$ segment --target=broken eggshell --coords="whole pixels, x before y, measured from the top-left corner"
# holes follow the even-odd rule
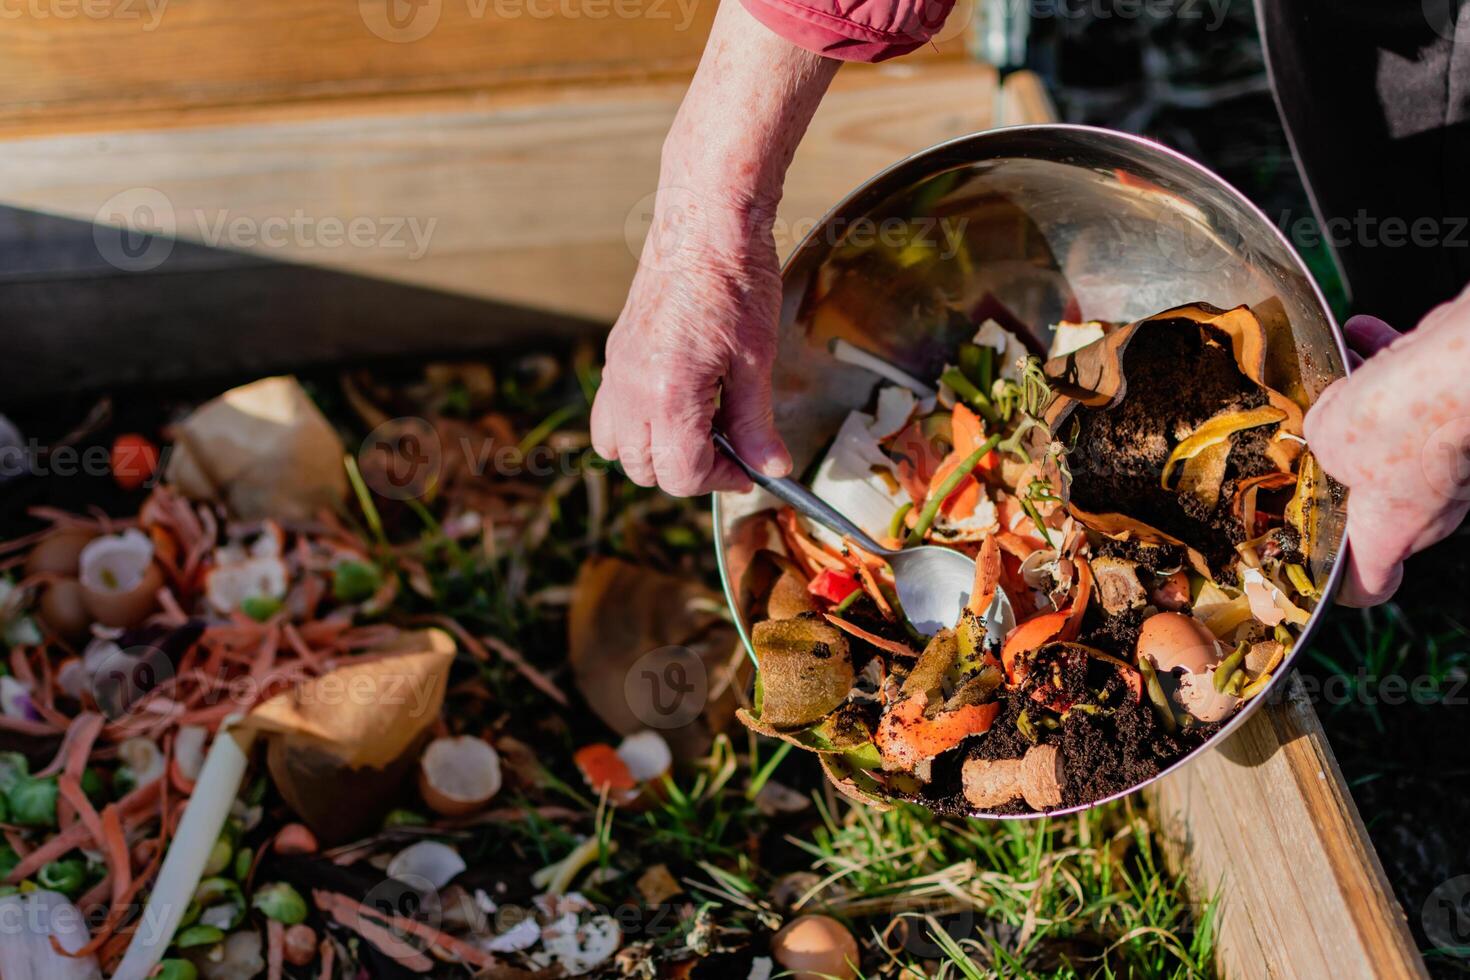
[[[961,771],[962,786],[967,802],[976,809],[993,809],[1021,799],[1035,811],[1044,811],[1061,805],[1064,776],[1060,751],[1055,745],[1035,745],[1020,759],[985,759],[973,757],[966,760]]]
[[[786,924],[771,940],[771,954],[793,980],[856,980],[860,963],[860,955],[857,943],[851,933],[837,920],[825,915],[802,915]]]
[[[499,792],[502,784],[502,771],[498,752],[488,743],[476,736],[441,737],[429,743],[420,759],[419,788],[425,803],[439,815],[452,817],[463,816],[481,809]]]
[[[1214,673],[1221,659],[1219,645],[1214,636],[1204,624],[1180,612],[1162,612],[1145,620],[1139,635],[1137,650],[1139,661],[1147,660],[1159,674],[1173,676],[1178,684],[1172,696],[1177,704],[1198,721],[1208,723],[1219,721],[1233,712],[1240,702],[1237,697],[1215,690]]]
[[[163,572],[154,562],[154,544],[148,536],[133,528],[119,534],[102,536],[87,543],[79,553],[79,579],[86,607],[96,621],[107,626],[126,628],[138,625],[158,606],[157,594],[164,584]]]

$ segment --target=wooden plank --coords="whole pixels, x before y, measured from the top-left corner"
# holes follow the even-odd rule
[[[1218,890],[1221,902],[1218,924],[1220,972],[1231,977],[1423,978],[1428,975],[1316,715],[1296,675],[1292,673],[1284,694],[1265,706],[1223,744],[1149,788],[1149,806],[1172,863],[1203,899]]]
[[[683,91],[679,83],[536,93],[483,106],[476,99],[387,114],[9,141],[0,157],[0,299],[6,303],[8,341],[45,359],[44,373],[0,366],[0,382],[20,391],[99,380],[99,351],[118,351],[129,317],[197,318],[175,344],[159,343],[166,362],[133,369],[130,378],[173,376],[186,365],[250,355],[257,365],[277,353],[251,341],[253,318],[278,342],[293,323],[311,323],[313,356],[373,343],[376,329],[396,337],[404,325],[352,320],[365,313],[362,301],[309,296],[307,306],[335,311],[334,317],[292,315],[291,293],[270,294],[271,281],[309,289],[303,270],[321,270],[320,287],[331,297],[351,290],[352,282],[374,283],[365,294],[382,298],[391,284],[404,288],[381,308],[411,325],[415,298],[433,295],[481,302],[434,302],[435,318],[420,327],[419,350],[465,346],[516,320],[596,327],[616,318],[635,268],[656,181],[660,144]],[[793,164],[777,228],[779,247],[786,248],[847,191],[896,160],[929,144],[989,125],[993,113],[994,73],[981,65],[898,65],[843,76],[819,112]],[[145,234],[123,239],[109,225],[178,231],[176,245]],[[249,268],[248,278],[207,290],[207,270],[223,281],[236,268]],[[366,220],[370,238],[355,246],[343,233],[356,220]],[[66,343],[57,338],[58,290],[65,290]],[[185,272],[192,293],[171,303]],[[322,238],[324,220],[339,226],[330,244]],[[312,224],[299,236],[290,225],[297,215]],[[424,239],[419,255],[411,223]]]
[[[121,127],[134,114],[176,125],[232,107],[371,99],[412,94],[478,92],[534,84],[567,84],[686,78],[697,64],[718,0],[249,0],[36,0],[9,4],[0,13],[0,128],[11,133]],[[946,30],[943,45],[917,53],[919,58],[961,53],[963,17]]]
[[[661,142],[682,94],[682,85],[602,87],[573,98],[557,93],[492,108],[281,123],[18,140],[7,144],[0,162],[0,204],[77,219],[176,231],[180,239],[286,262],[302,263],[585,317],[614,318],[636,264],[657,177]],[[992,111],[994,73],[978,65],[897,68],[845,78],[822,106],[792,166],[778,225],[778,245],[784,248],[820,218],[841,194],[892,162],[933,142],[986,126]],[[360,245],[323,231],[360,221],[373,228]]]

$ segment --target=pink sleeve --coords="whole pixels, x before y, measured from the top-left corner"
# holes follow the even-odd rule
[[[941,28],[955,0],[742,0],[744,7],[757,19],[780,36],[801,48],[828,57],[849,61],[876,62],[908,53],[926,42]]]

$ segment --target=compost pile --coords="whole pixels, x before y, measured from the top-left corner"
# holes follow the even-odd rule
[[[612,814],[671,794],[690,820],[730,789],[756,820],[781,807],[726,785],[737,769],[725,728],[743,655],[710,590],[708,517],[691,505],[633,487],[592,457],[584,423],[597,369],[582,353],[572,359],[523,355],[496,374],[483,364],[437,365],[386,381],[357,372],[306,389],[293,378],[269,378],[179,410],[157,433],[118,435],[110,453],[112,511],[31,507],[34,530],[3,544],[6,669],[0,680],[0,899],[29,924],[0,948],[3,976],[331,977],[631,975],[752,945],[748,928],[731,943],[661,862],[612,863]],[[697,713],[656,730],[627,713],[622,676],[642,653],[674,643],[708,681]],[[688,796],[667,783],[677,760],[704,777]],[[646,915],[662,920],[663,945],[633,940]],[[642,603],[658,622],[627,620]],[[571,705],[584,692],[598,716]],[[103,427],[108,399],[86,424]]]
[[[953,813],[1026,813],[1080,806],[1127,792],[1203,743],[1271,682],[1320,595],[1309,561],[1334,491],[1301,439],[1302,407],[1265,383],[1267,331],[1250,309],[1219,310],[1199,303],[1128,324],[1059,323],[1047,361],[991,318],[960,348],[931,388],[865,352],[835,351],[883,376],[867,411],[850,412],[816,470],[813,489],[889,548],[939,543],[976,557],[977,572],[968,607],[954,626],[925,637],[906,619],[884,560],[785,509],[752,514],[740,525],[740,585],[760,666],[754,706],[740,717],[750,728],[818,754],[828,778],[846,794],[875,807],[906,799]],[[1018,624],[1002,637],[986,629],[997,587],[1010,597]]]

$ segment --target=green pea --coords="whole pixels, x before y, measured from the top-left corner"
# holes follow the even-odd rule
[[[209,854],[203,872],[204,876],[215,876],[220,874],[229,867],[233,854],[233,847],[226,835],[222,834],[216,842]]]
[[[252,906],[268,917],[287,925],[294,925],[303,922],[307,915],[307,907],[303,898],[290,884],[283,882],[275,882],[256,888],[252,902]]]
[[[80,891],[85,881],[86,871],[85,862],[75,859],[66,859],[46,863],[37,874],[37,880],[42,887],[73,897]]]
[[[23,775],[6,793],[12,823],[28,827],[51,827],[56,825],[57,784],[54,778],[39,779]]]
[[[266,622],[279,612],[283,606],[282,600],[268,596],[250,596],[241,601],[240,608],[245,615],[258,622]]]
[[[333,585],[334,598],[342,602],[361,602],[376,593],[382,583],[381,573],[373,564],[349,559],[340,563],[334,568]]]
[[[175,938],[174,945],[180,949],[185,949],[211,945],[220,942],[224,937],[225,933],[217,927],[202,924],[192,926],[181,931]]]
[[[106,788],[100,775],[94,768],[88,767],[83,771],[80,781],[80,785],[84,793],[93,804],[100,804],[106,802]]]
[[[211,877],[202,881],[192,896],[201,908],[200,923],[228,930],[240,925],[245,913],[245,899],[239,887],[231,878]]]
[[[157,969],[152,975],[153,980],[197,980],[198,972],[193,963],[186,959],[174,958],[161,960]]]
[[[8,793],[13,786],[21,779],[29,775],[29,765],[25,756],[20,753],[12,751],[0,752],[0,793]]]
[[[253,854],[251,849],[242,847],[235,855],[233,874],[237,881],[244,882],[248,876],[253,862]]]

